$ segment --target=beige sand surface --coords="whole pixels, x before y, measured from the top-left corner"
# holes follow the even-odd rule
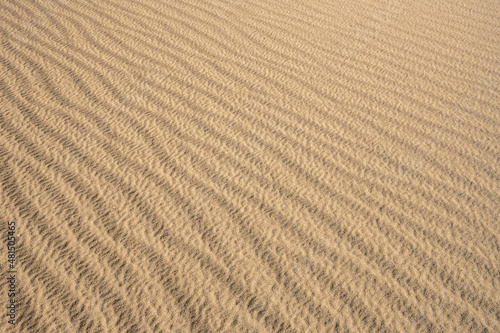
[[[500,2],[496,0],[310,0],[306,1],[154,0],[0,0],[0,204],[2,280],[0,332],[500,332]],[[16,326],[8,324],[7,224],[16,221]]]

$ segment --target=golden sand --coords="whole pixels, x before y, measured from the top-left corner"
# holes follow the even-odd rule
[[[2,282],[0,332],[472,332],[500,332],[500,1],[384,0],[279,1],[181,0],[54,0],[0,1],[0,195]],[[16,222],[15,325],[8,323],[7,222]]]

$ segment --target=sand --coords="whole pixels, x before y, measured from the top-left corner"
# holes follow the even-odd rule
[[[500,332],[500,1],[384,0],[279,1],[179,0],[56,0],[0,1],[0,204],[2,279],[0,332]],[[15,274],[8,273],[8,222],[15,222]],[[8,322],[10,300],[16,303],[14,325]],[[15,295],[9,296],[9,276],[14,275]]]

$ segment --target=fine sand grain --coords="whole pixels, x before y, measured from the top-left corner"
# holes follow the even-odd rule
[[[496,0],[311,0],[305,1],[209,0],[0,0],[0,140],[1,332],[131,332],[500,332],[500,2]],[[16,222],[15,325],[9,324],[7,222]]]

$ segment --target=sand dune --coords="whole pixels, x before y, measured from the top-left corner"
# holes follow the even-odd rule
[[[321,0],[317,1],[96,0],[2,1],[0,8],[0,214],[2,226],[2,332],[500,332],[500,1]],[[7,235],[9,221],[15,221],[15,296],[9,297]],[[16,299],[15,326],[8,322],[9,299]]]

